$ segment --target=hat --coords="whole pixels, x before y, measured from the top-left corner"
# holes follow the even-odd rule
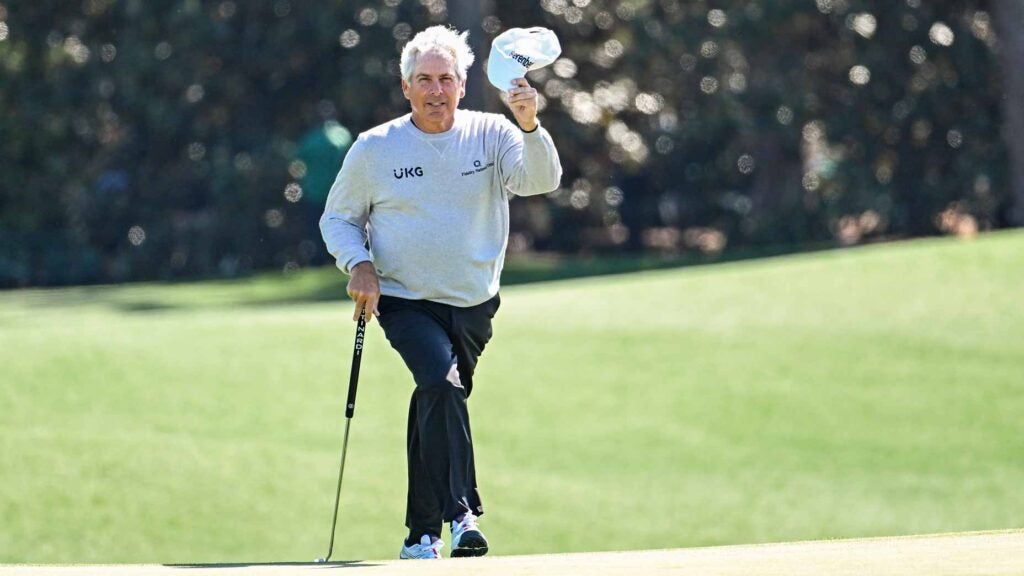
[[[491,84],[505,92],[513,87],[512,80],[524,77],[527,71],[541,68],[554,62],[561,53],[560,43],[552,30],[541,27],[526,28],[511,28],[496,37],[492,42],[488,62],[487,75]]]

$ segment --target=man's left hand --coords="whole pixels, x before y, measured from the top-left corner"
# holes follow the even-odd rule
[[[527,132],[533,131],[537,126],[538,93],[536,89],[530,86],[525,78],[518,78],[512,82],[516,85],[508,91],[508,104],[517,122],[521,129]]]

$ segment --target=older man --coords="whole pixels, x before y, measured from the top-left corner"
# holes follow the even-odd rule
[[[407,435],[408,485],[406,524],[410,532],[401,549],[400,558],[440,558],[442,525],[450,522],[453,557],[486,555],[488,544],[476,521],[484,513],[475,478],[474,453],[467,404],[477,360],[492,334],[491,321],[499,306],[499,281],[509,235],[508,197],[547,193],[558,187],[562,171],[553,140],[537,119],[537,91],[522,77],[508,91],[508,100],[516,125],[500,115],[458,109],[460,99],[465,96],[466,73],[475,58],[463,34],[439,25],[419,32],[403,49],[401,57],[402,90],[411,107],[411,113],[362,133],[350,150],[329,195],[320,226],[327,246],[341,270],[350,275],[347,292],[355,302],[354,321],[364,309],[368,320],[377,315],[389,341],[408,367],[415,385],[409,410]]]

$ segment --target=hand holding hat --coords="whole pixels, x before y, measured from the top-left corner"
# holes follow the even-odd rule
[[[531,132],[537,128],[538,97],[536,89],[530,86],[525,78],[518,78],[513,81],[514,85],[508,92],[508,105],[521,129],[527,132]]]
[[[499,89],[507,92],[509,105],[520,127],[527,132],[533,131],[537,125],[536,117],[538,104],[537,92],[525,79],[526,72],[544,67],[555,61],[561,52],[559,41],[552,31],[541,27],[528,28],[530,29],[512,28],[496,37],[492,43],[488,61],[487,75],[490,82]]]

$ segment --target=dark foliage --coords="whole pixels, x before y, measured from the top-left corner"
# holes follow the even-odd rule
[[[895,236],[958,233],[1005,226],[1011,200],[1001,128],[1001,92],[995,33],[984,0],[933,2],[800,1],[544,0],[538,4],[480,3],[481,22],[470,31],[486,41],[507,27],[541,25],[557,30],[563,45],[563,60],[530,76],[544,96],[543,121],[556,138],[566,171],[562,189],[548,197],[514,201],[511,250],[717,252],[726,248],[856,242]],[[408,111],[397,79],[399,49],[415,31],[450,18],[445,0],[389,0],[361,3],[302,0],[200,1],[85,0],[80,2],[19,2],[0,7],[0,170],[0,286],[45,285],[244,274],[255,269],[289,269],[328,262],[314,222],[349,137],[338,123],[353,134]],[[486,88],[486,107],[501,109],[493,90]]]

